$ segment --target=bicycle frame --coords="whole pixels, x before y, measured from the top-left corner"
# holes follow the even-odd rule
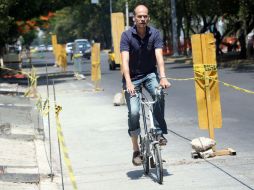
[[[154,124],[152,108],[152,105],[157,102],[157,95],[154,101],[144,101],[144,98],[142,94],[142,91],[138,93],[138,95],[140,100],[140,104],[143,118],[144,128],[144,133],[145,135],[149,133],[157,130]],[[147,126],[147,125],[145,109],[145,104],[148,108],[148,112],[150,123],[150,125],[149,130]]]
[[[151,166],[151,168],[156,168],[157,178],[158,183],[162,184],[163,178],[163,169],[160,148],[159,142],[157,139],[158,135],[156,127],[154,125],[153,114],[152,109],[152,105],[157,102],[158,97],[157,99],[158,94],[157,93],[154,101],[145,101],[145,97],[143,95],[141,90],[138,95],[140,100],[140,104],[143,118],[144,129],[144,133],[143,138],[140,134],[140,144],[141,154],[143,158],[143,163],[144,173],[147,174],[149,173],[149,166]],[[145,110],[145,106],[149,107],[148,108],[148,111],[150,123],[150,127],[148,129],[147,123]]]

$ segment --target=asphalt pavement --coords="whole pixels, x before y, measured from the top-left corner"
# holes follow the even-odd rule
[[[235,96],[233,90],[221,88],[222,100],[222,106],[226,105],[224,95],[233,103],[225,108],[222,133],[216,132],[216,138],[219,142],[217,148],[229,147],[236,148],[237,156],[224,156],[205,159],[191,159],[191,150],[190,139],[201,136],[207,136],[208,132],[199,130],[197,126],[197,114],[191,108],[195,108],[195,94],[192,81],[188,81],[183,85],[173,81],[172,92],[169,91],[166,107],[166,120],[169,126],[169,132],[166,136],[169,142],[167,146],[163,148],[162,153],[164,161],[164,181],[162,185],[156,183],[154,170],[148,175],[144,175],[142,167],[136,167],[132,165],[131,160],[132,153],[130,140],[127,133],[127,106],[113,106],[113,96],[121,90],[121,76],[119,71],[109,71],[108,68],[106,55],[103,51],[101,55],[102,80],[100,84],[104,91],[94,91],[94,85],[90,77],[90,63],[88,59],[83,66],[83,73],[87,76],[86,80],[76,80],[73,76],[72,64],[69,64],[66,73],[61,72],[59,68],[54,67],[52,63],[52,56],[47,57],[48,64],[47,71],[53,76],[49,78],[47,89],[46,65],[37,65],[37,72],[40,76],[38,90],[42,97],[46,100],[48,92],[50,103],[53,108],[55,98],[57,104],[63,106],[59,116],[66,147],[78,188],[82,190],[141,189],[148,190],[158,189],[197,190],[202,189],[241,190],[254,189],[254,178],[253,139],[252,118],[240,111],[241,115],[233,116],[226,111],[234,110],[234,103],[240,108],[241,104],[247,104],[250,106],[245,110],[253,113],[253,105],[250,98],[237,91]],[[0,98],[4,108],[1,107],[1,123],[10,122],[14,125],[12,134],[18,135],[22,140],[2,137],[0,139],[7,146],[0,152],[7,152],[15,147],[8,155],[3,158],[11,163],[9,168],[14,168],[16,162],[19,162],[18,166],[26,169],[24,173],[33,175],[29,180],[35,180],[39,178],[46,179],[44,185],[52,185],[58,189],[62,189],[61,176],[61,169],[58,151],[57,131],[54,111],[51,107],[50,117],[40,117],[42,121],[40,125],[34,126],[35,121],[30,118],[38,118],[38,114],[34,114],[34,100],[25,98],[16,94],[15,96],[5,95]],[[171,59],[166,66],[168,75],[175,77],[193,77],[184,75],[184,72],[192,74],[191,67],[187,62],[176,61]],[[20,188],[14,183],[0,179],[0,187],[15,186],[12,190],[27,189],[40,189],[34,181],[30,184],[21,181]],[[62,162],[64,185],[65,189],[73,189],[69,176],[70,173],[64,162],[64,155],[62,154]],[[252,73],[239,72],[234,75],[238,80],[237,85],[242,85],[247,80],[253,80]],[[48,163],[51,159],[53,172],[55,175],[53,183],[43,175],[51,172]],[[218,71],[229,82],[230,70]],[[34,140],[28,139],[32,129],[39,132]],[[246,120],[238,127],[242,117]],[[41,169],[42,173],[38,172],[38,165],[42,165]],[[8,110],[11,105],[15,112]],[[2,115],[2,109],[6,110],[5,115]],[[25,129],[17,130],[18,127],[23,127]],[[253,88],[246,84],[246,88]],[[13,157],[17,158],[12,160],[8,157]],[[236,103],[242,98],[241,103]],[[37,159],[38,155],[43,159]],[[21,108],[23,113],[18,112]],[[18,173],[17,170],[11,173]],[[236,102],[235,97],[239,97]],[[32,169],[28,173],[28,168]],[[50,187],[44,189],[54,189]]]

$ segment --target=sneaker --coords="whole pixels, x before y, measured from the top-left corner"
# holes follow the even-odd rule
[[[134,166],[140,166],[142,164],[142,160],[140,156],[140,152],[139,151],[135,151],[134,153],[133,151],[133,155],[132,162]]]
[[[167,140],[161,133],[161,136],[160,134],[158,138],[159,144],[159,145],[164,146],[167,144]]]

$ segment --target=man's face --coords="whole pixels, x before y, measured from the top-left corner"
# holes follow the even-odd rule
[[[137,27],[139,28],[143,28],[147,26],[149,19],[148,13],[148,9],[144,6],[140,5],[141,6],[136,7],[135,12],[134,20],[136,24]]]

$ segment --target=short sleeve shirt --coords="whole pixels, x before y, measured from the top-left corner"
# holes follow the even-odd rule
[[[161,37],[160,36],[159,30],[156,29],[152,27],[147,26],[146,30],[146,34],[144,38],[142,39],[138,36],[136,28],[136,25],[128,30],[122,33],[120,45],[120,52],[127,51],[129,52],[129,64],[130,74],[131,78],[135,78],[135,76],[139,75],[148,74],[154,72],[156,72],[156,64],[155,49],[162,49],[163,47],[163,42]]]

